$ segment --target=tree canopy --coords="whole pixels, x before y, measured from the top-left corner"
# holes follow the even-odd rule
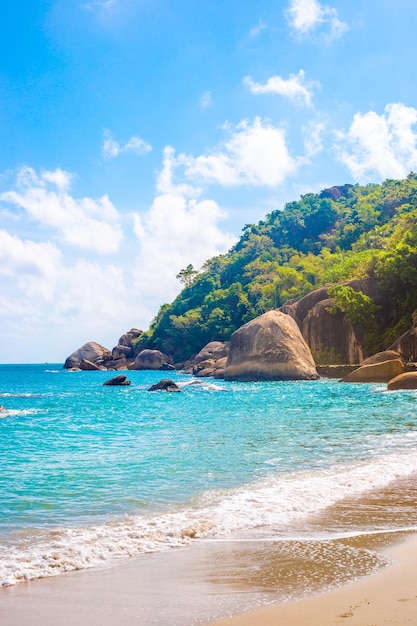
[[[281,306],[286,302],[300,297],[321,286],[374,275],[394,304],[395,313],[387,325],[379,330],[382,348],[410,326],[417,312],[417,174],[411,173],[403,180],[387,180],[380,184],[338,186],[324,190],[319,194],[310,193],[272,212],[257,224],[246,225],[238,242],[228,253],[209,259],[198,271],[190,264],[177,275],[184,287],[173,302],[162,306],[150,327],[139,339],[141,346],[159,349],[180,361],[199,351],[208,341],[229,339],[232,332],[244,323],[267,311]],[[344,307],[350,316],[373,317],[372,302],[336,288],[334,293],[334,306]]]

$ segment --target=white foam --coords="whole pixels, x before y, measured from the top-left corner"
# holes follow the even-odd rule
[[[91,567],[118,557],[136,556],[142,553],[158,551],[188,544],[193,539],[224,538],[238,531],[248,531],[264,527],[272,527],[283,536],[290,536],[291,523],[306,518],[347,497],[359,495],[371,490],[384,487],[396,479],[407,476],[417,471],[417,450],[406,453],[381,456],[373,460],[352,465],[338,465],[331,468],[275,477],[234,490],[227,490],[206,492],[182,509],[162,514],[127,516],[120,520],[96,526],[77,528],[59,528],[49,531],[41,531],[29,537],[25,534],[22,538],[17,537],[14,545],[9,544],[0,550],[0,584],[7,585],[30,579],[56,575],[62,572]]]

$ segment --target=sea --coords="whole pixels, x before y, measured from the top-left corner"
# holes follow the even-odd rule
[[[177,372],[168,373],[181,389],[181,393],[149,392],[149,387],[167,375],[156,371],[127,371],[130,386],[116,387],[102,385],[114,373],[106,371],[66,371],[61,364],[0,365],[0,533],[0,585],[7,586],[92,568],[111,568],[148,555],[198,546],[224,550],[225,545],[239,547],[247,562],[245,587],[258,587],[255,604],[269,602],[272,597],[285,600],[361,577],[386,566],[386,557],[377,549],[390,535],[417,531],[417,391],[388,391],[385,384],[350,384],[331,379],[283,382],[232,382],[197,378]],[[253,546],[264,546],[257,556],[251,552]]]

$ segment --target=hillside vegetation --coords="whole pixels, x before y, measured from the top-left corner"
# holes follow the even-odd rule
[[[196,353],[211,340],[228,340],[232,332],[244,323],[267,311],[281,306],[287,301],[297,299],[322,286],[358,278],[375,277],[392,302],[394,314],[377,330],[371,322],[375,311],[368,297],[340,287],[332,288],[335,306],[345,310],[356,322],[366,321],[372,330],[375,350],[383,349],[410,327],[417,312],[417,174],[411,173],[405,180],[386,180],[382,184],[348,185],[327,189],[318,194],[309,193],[273,212],[257,224],[246,225],[238,242],[228,253],[208,259],[198,271],[190,265],[178,274],[184,288],[172,303],[163,305],[148,330],[139,339],[139,346],[158,349],[181,361]]]

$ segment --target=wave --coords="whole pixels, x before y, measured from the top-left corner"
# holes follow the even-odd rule
[[[9,417],[22,416],[31,415],[40,412],[40,409],[8,409],[4,407],[3,406],[3,410],[0,411],[0,418],[5,418]]]
[[[417,471],[417,450],[408,453],[387,455],[365,462],[358,462],[350,466],[341,464],[327,469],[277,476],[233,490],[215,490],[203,493],[181,508],[159,514],[126,516],[121,519],[92,526],[64,528],[17,533],[0,550],[0,585],[11,585],[36,578],[52,576],[65,572],[93,567],[110,561],[116,558],[129,557],[186,545],[195,540],[219,540],[232,537],[238,533],[241,538],[259,529],[272,529],[275,540],[279,537],[289,540],[294,536],[293,524],[320,512],[346,498],[359,496],[376,489],[384,488],[395,480],[408,476]],[[351,533],[349,529],[340,533]],[[315,533],[315,540],[321,538]]]

